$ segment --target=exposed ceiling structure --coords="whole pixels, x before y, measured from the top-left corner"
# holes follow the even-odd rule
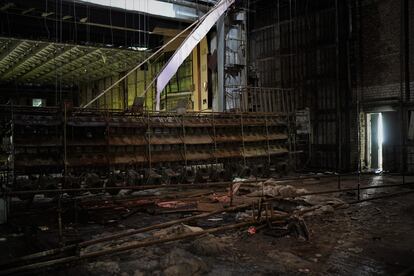
[[[43,1],[9,0],[4,3],[0,3],[0,37],[11,37],[73,44],[102,46],[111,45],[115,48],[128,48],[129,46],[153,49],[163,44],[163,36],[152,31],[157,28],[184,29],[187,25],[203,13],[202,9],[197,9],[161,1],[152,0],[118,1],[114,0],[108,1],[94,1],[64,0],[60,1],[48,0]],[[150,6],[149,3],[157,3],[157,5]],[[186,9],[192,9],[189,14]],[[195,5],[202,7],[206,5]],[[171,11],[166,14],[166,10]]]
[[[125,71],[129,69],[145,59],[147,53],[143,51],[125,50],[55,43],[7,38],[0,38],[0,82],[29,83],[53,84],[57,81],[63,84],[70,84],[83,82],[98,79]]]
[[[140,0],[131,0],[127,1],[121,0],[79,0],[80,3],[88,3],[110,7],[116,9],[120,9],[124,11],[145,13],[151,15],[162,18],[168,18],[181,21],[188,21],[190,22],[196,20],[201,15],[208,10],[208,4],[212,4],[213,2],[208,2],[202,1],[198,2],[194,1],[176,0],[148,0],[144,1]]]

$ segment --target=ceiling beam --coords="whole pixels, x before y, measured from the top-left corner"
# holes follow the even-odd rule
[[[45,68],[46,66],[45,65],[51,62],[54,62],[54,59],[50,59],[49,57],[55,55],[57,50],[61,50],[61,52],[63,48],[60,48],[54,44],[50,45],[54,47],[49,47],[49,49],[44,55],[40,55],[40,51],[38,56],[32,56],[32,58],[28,59],[28,63],[26,67],[26,63],[24,69],[20,70],[18,73],[13,76],[15,81],[21,81],[32,73],[40,68]],[[58,57],[59,57],[64,53],[65,53],[75,46],[70,46],[69,45],[69,49],[64,50]],[[62,46],[67,48],[68,46]]]
[[[7,81],[14,81],[20,83],[36,83],[51,84],[55,82],[56,78],[64,84],[76,83],[90,80],[94,80],[105,77],[129,68],[140,62],[148,53],[141,51],[136,51],[119,49],[105,48],[67,44],[7,38],[0,38],[0,54],[5,57],[0,63],[2,67],[0,70],[6,73],[0,75],[0,79]]]
[[[0,53],[0,61],[5,58],[11,53],[22,43],[21,41],[13,40],[8,40],[7,44],[6,49],[2,50]]]
[[[109,76],[113,75],[113,71],[119,73],[123,71],[128,70],[132,67],[140,62],[145,58],[143,57],[136,57],[136,61],[133,57],[127,58],[129,59],[124,58],[124,53],[121,53],[121,57],[114,57],[113,64],[113,68],[108,67],[104,66],[97,66],[97,68],[92,68],[92,72],[88,72],[88,77],[83,77],[79,75],[78,79],[81,81],[87,81],[99,79]],[[123,66],[122,70],[119,69],[121,69],[119,65],[123,60],[122,68]],[[92,76],[92,78],[89,77],[90,76]]]
[[[97,57],[94,61],[90,62],[87,63],[86,66],[81,66],[69,72],[64,73],[64,77],[62,78],[69,79],[78,78],[82,78],[82,71],[84,71],[87,75],[96,73],[96,70],[107,66],[102,66],[102,62],[103,60],[99,57]],[[115,53],[114,55],[110,55],[108,56],[107,53],[103,53],[107,56],[106,58],[107,58],[105,63],[108,64],[112,64],[109,66],[113,66],[119,59],[119,53]],[[110,71],[114,72],[116,70],[112,67]]]
[[[24,73],[23,75],[18,78],[18,80],[28,80],[35,76],[38,71],[42,72],[42,70],[48,70],[48,72],[53,71],[55,68],[53,63],[55,63],[57,58],[58,60],[71,51],[77,47],[75,46],[70,45],[72,46],[63,46],[65,49],[57,57],[49,59],[49,57],[46,57],[48,60],[39,66],[35,68],[34,69]],[[48,55],[48,56],[54,54],[53,52]]]
[[[31,59],[40,52],[44,50],[46,48],[50,46],[50,44],[46,43],[37,44],[37,43],[30,48],[29,52],[26,52],[22,58],[16,63],[12,64],[12,65],[7,71],[3,72],[2,77],[4,79],[10,79],[10,74],[14,73],[17,68],[27,62],[30,62]]]
[[[83,62],[86,58],[86,63],[88,63],[88,58],[91,57],[99,51],[101,51],[101,49],[91,48],[93,49],[88,49],[89,51],[81,56],[78,57],[57,68],[43,75],[38,77],[39,80],[47,80],[51,78],[53,79],[55,76],[53,75],[58,75],[62,74],[63,75],[68,73],[64,72],[65,68],[69,68],[69,72],[76,70],[80,68],[84,67]],[[79,61],[82,65],[80,66],[76,64],[74,66],[74,63],[78,63]],[[74,67],[77,69],[70,70],[70,68],[74,68]]]

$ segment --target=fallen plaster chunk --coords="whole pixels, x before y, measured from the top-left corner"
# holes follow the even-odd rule
[[[179,248],[175,248],[161,260],[161,265],[164,269],[162,274],[168,276],[187,275],[200,275],[208,271],[208,266],[201,258],[194,255],[189,252]]]
[[[212,235],[206,235],[206,236],[199,238],[192,242],[191,249],[192,252],[198,255],[209,256],[213,256],[218,255],[225,252],[226,250],[226,246],[222,241],[222,240]]]
[[[163,229],[157,231],[153,233],[153,237],[162,238],[167,237],[173,235],[181,235],[181,234],[197,232],[203,231],[204,230],[200,227],[195,227],[183,224],[179,224],[181,225],[176,225]]]

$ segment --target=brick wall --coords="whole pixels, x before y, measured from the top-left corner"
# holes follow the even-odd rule
[[[360,75],[360,80],[359,84],[363,89],[362,99],[374,99],[390,97],[400,97],[401,67],[401,4],[402,0],[361,0],[360,21],[361,34],[359,44],[361,56],[361,61],[359,65]],[[414,71],[414,5],[414,1],[410,1],[410,35],[411,45],[410,49],[411,53],[410,61],[411,65],[411,76]],[[411,91],[414,86],[411,82]]]
[[[378,85],[375,85],[363,87],[363,100],[377,99],[382,98],[393,97],[397,97],[399,98],[401,94],[401,87],[400,82],[396,83]],[[410,81],[410,98],[414,100],[414,81]],[[405,90],[405,84],[403,84],[402,89]],[[403,93],[404,97],[405,93]]]

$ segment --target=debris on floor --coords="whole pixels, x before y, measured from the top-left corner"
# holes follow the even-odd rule
[[[191,275],[238,274],[245,272],[264,274],[323,274],[338,270],[330,262],[337,264],[371,252],[374,244],[393,243],[387,238],[394,234],[380,235],[374,224],[363,220],[361,216],[374,214],[385,219],[381,222],[384,228],[401,218],[386,213],[403,207],[398,204],[388,204],[388,209],[374,205],[359,209],[347,203],[346,198],[330,194],[318,194],[318,190],[296,186],[272,179],[255,183],[244,181],[234,182],[232,187],[210,190],[169,190],[167,198],[163,189],[153,189],[136,197],[129,193],[110,198],[106,196],[100,201],[95,198],[79,199],[78,207],[89,215],[89,224],[75,223],[65,226],[66,245],[61,247],[57,241],[48,241],[51,245],[43,247],[43,252],[35,248],[31,251],[38,254],[26,256],[24,261],[7,257],[10,261],[0,265],[0,271],[24,271],[29,268],[24,264],[41,269],[46,267],[58,271],[84,271],[89,275]],[[41,240],[57,230],[56,225],[39,216],[36,227],[37,239]],[[15,243],[27,235],[5,235],[2,244]],[[56,263],[73,263],[66,270]],[[368,237],[370,242],[360,243],[361,237]],[[76,262],[77,258],[86,259],[86,262]],[[406,233],[410,233],[409,228],[414,222],[410,221]],[[414,252],[404,251],[409,256],[413,256]],[[100,222],[113,220],[111,224]],[[377,263],[365,264],[377,267]],[[69,232],[73,235],[70,242]]]

